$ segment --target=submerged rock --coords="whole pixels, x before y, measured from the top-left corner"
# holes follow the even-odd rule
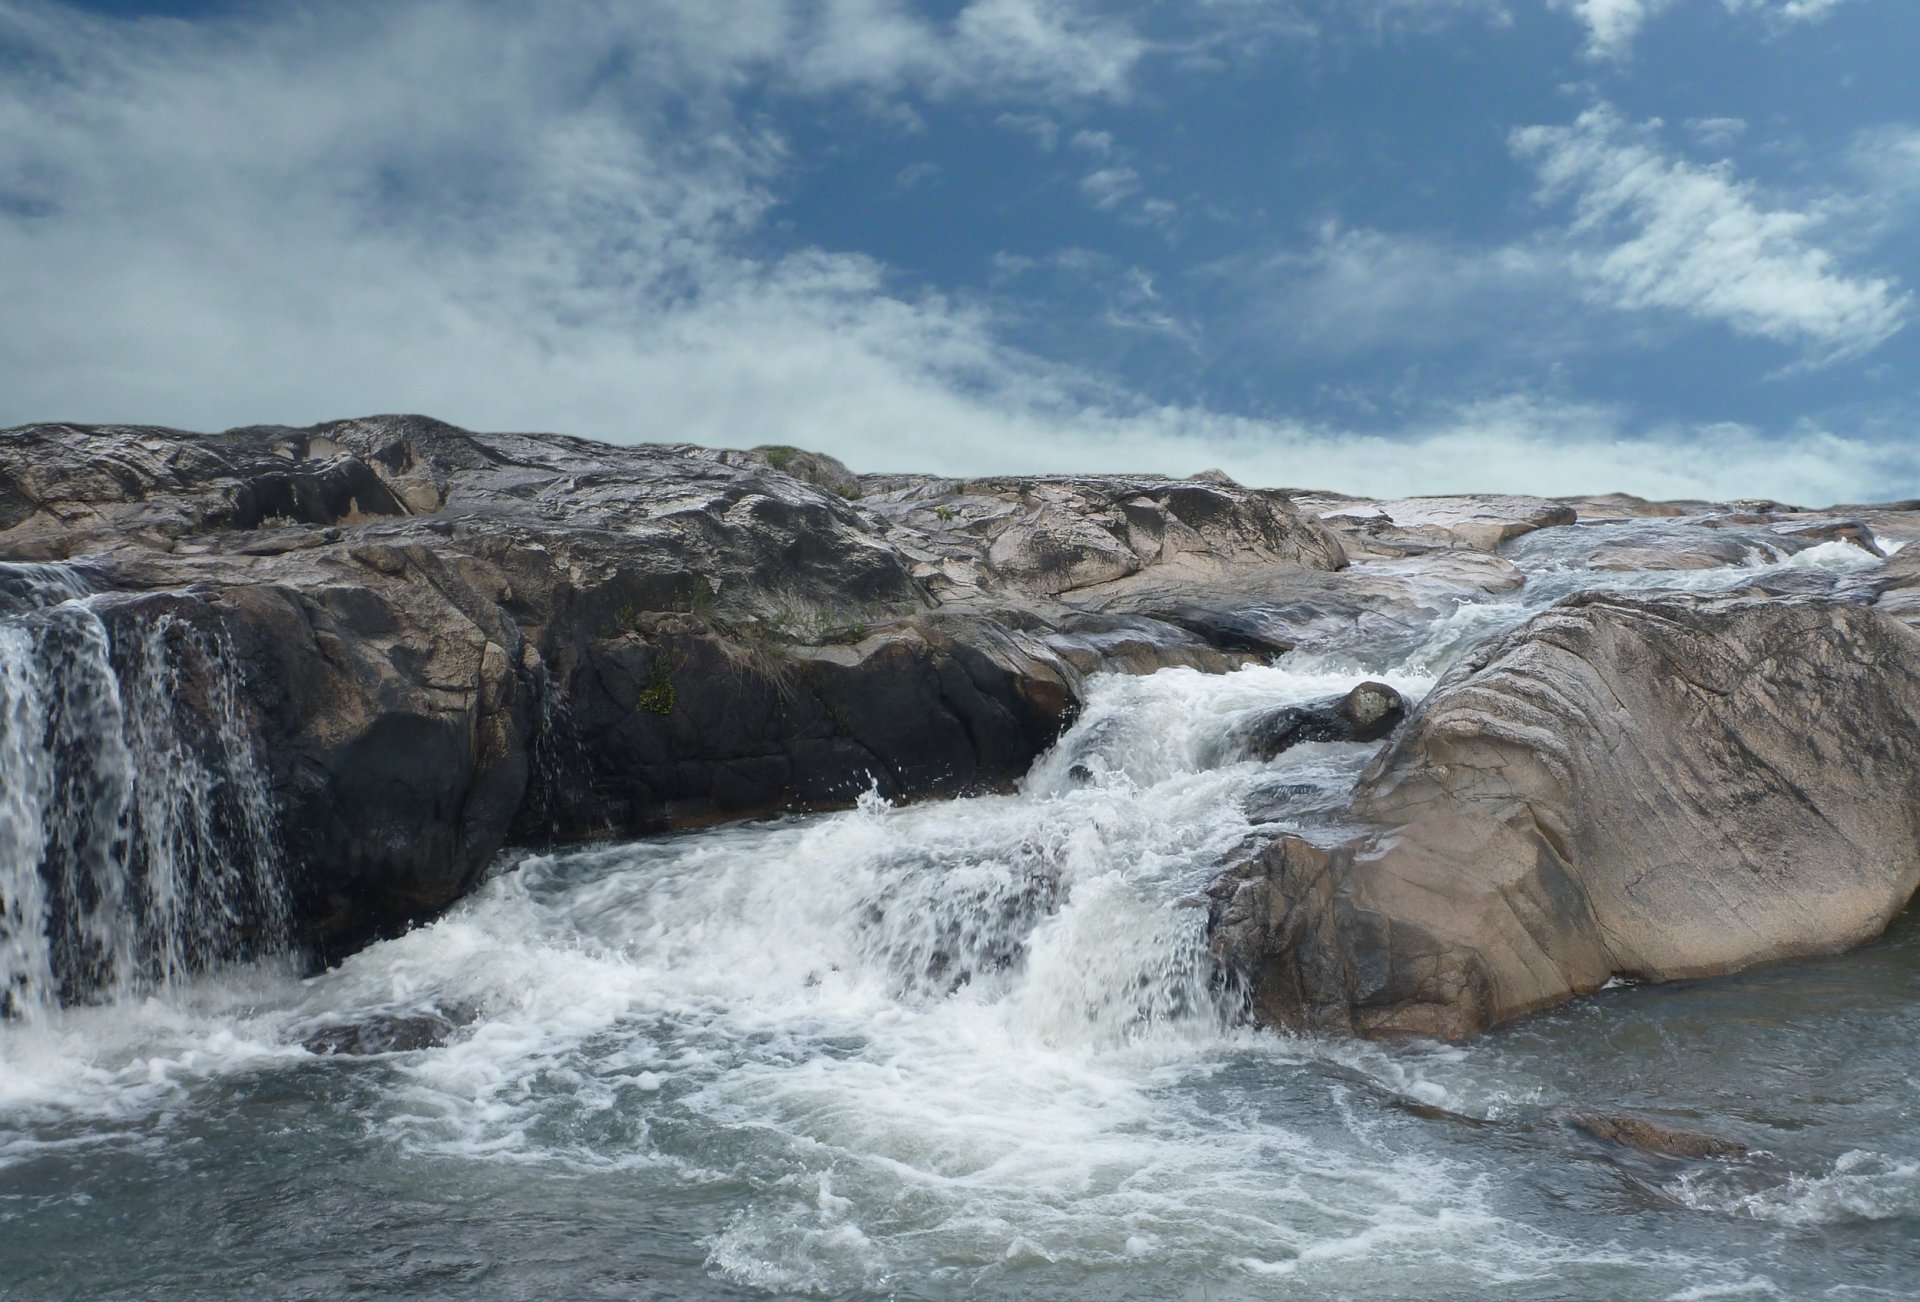
[[[413,1013],[376,1013],[352,1021],[327,1024],[309,1033],[301,1043],[310,1053],[323,1056],[367,1056],[397,1052],[409,1052],[444,1046],[461,1030],[477,1020],[478,1011],[469,1006],[456,1004],[450,1007],[435,1006]]]
[[[1654,981],[1719,975],[1779,959],[1836,952],[1876,937],[1920,885],[1920,639],[1868,608],[1828,601],[1591,596],[1573,597],[1465,658],[1436,688],[1359,782],[1352,811],[1381,829],[1331,848],[1283,836],[1234,865],[1212,889],[1213,952],[1243,977],[1256,1020],[1295,1028],[1458,1038],[1601,987],[1613,974]]]
[[[1746,1144],[1713,1135],[1657,1125],[1642,1118],[1621,1114],[1582,1111],[1570,1114],[1567,1119],[1571,1126],[1604,1142],[1651,1154],[1697,1160],[1741,1157],[1749,1150]]]

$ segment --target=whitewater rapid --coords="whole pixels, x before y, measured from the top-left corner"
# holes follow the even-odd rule
[[[305,980],[283,961],[247,964],[0,1026],[0,1287],[17,1296],[101,1295],[302,1296],[1351,1297],[1795,1297],[1846,1274],[1891,1297],[1920,1278],[1912,1221],[1920,1211],[1920,949],[1907,931],[1860,955],[1703,987],[1619,990],[1468,1047],[1356,1045],[1250,1033],[1205,952],[1199,894],[1233,848],[1276,827],[1322,837],[1375,746],[1308,744],[1265,764],[1221,755],[1219,742],[1246,713],[1341,694],[1366,672],[1417,700],[1459,650],[1578,585],[1731,587],[1786,567],[1862,570],[1857,549],[1835,544],[1721,570],[1603,577],[1546,559],[1526,591],[1462,604],[1390,663],[1335,651],[1213,677],[1187,670],[1097,679],[1073,728],[1011,794],[762,822],[553,854],[510,853],[474,895],[445,917]],[[1755,1162],[1732,1172],[1603,1159],[1552,1119],[1567,1105],[1675,1110],[1761,1141]],[[446,1044],[361,1057],[318,1055],[305,1046],[338,1027],[427,1017],[448,1027]],[[1419,1117],[1407,1104],[1446,1108],[1480,1127]]]

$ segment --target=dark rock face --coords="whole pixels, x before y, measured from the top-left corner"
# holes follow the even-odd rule
[[[1708,976],[1792,957],[1840,951],[1876,936],[1920,885],[1920,638],[1867,608],[1822,600],[1574,597],[1470,655],[1441,682],[1359,782],[1352,809],[1381,830],[1333,848],[1282,837],[1231,868],[1213,888],[1213,951],[1244,978],[1258,1020],[1297,1028],[1458,1038],[1596,989],[1615,973],[1655,981]]]
[[[642,832],[777,811],[843,805],[871,787],[895,799],[999,787],[1022,773],[1077,711],[1084,674],[1182,664],[1216,671],[1247,662],[1248,654],[1153,617],[1077,609],[1057,599],[1076,584],[1259,565],[1272,575],[1345,565],[1338,540],[1276,493],[1152,477],[1001,481],[975,485],[865,483],[830,458],[775,446],[740,453],[681,446],[616,447],[558,436],[477,435],[419,417],[381,417],[300,429],[261,426],[209,437],[147,427],[32,426],[0,433],[0,562],[83,562],[98,589],[179,594],[226,631],[239,661],[290,867],[293,917],[302,942],[329,956],[432,915],[468,890],[505,842]]]

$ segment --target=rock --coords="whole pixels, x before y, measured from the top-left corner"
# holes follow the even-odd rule
[[[871,784],[901,795],[1009,781],[1050,741],[1077,700],[1079,673],[1036,640],[981,622],[904,632],[904,645],[855,654],[799,644],[865,624],[910,623],[929,603],[882,525],[845,498],[778,473],[746,455],[687,448],[619,448],[551,436],[477,436],[420,418],[385,417],[298,430],[263,428],[205,437],[147,428],[38,426],[0,434],[0,483],[30,507],[0,520],[0,560],[59,559],[84,552],[96,586],[131,592],[174,592],[223,628],[246,684],[259,751],[280,816],[299,941],[327,958],[431,916],[469,889],[506,840],[628,832],[854,796]],[[924,711],[918,733],[870,718],[861,703],[883,699]],[[866,677],[885,678],[891,696],[861,689]],[[669,660],[689,658],[678,684]]]
[[[323,1056],[367,1056],[387,1053],[415,1051],[447,1045],[458,1031],[477,1020],[477,1010],[463,1004],[446,1008],[436,1005],[420,1012],[371,1015],[354,1021],[326,1024],[308,1034],[301,1043],[310,1053]]]
[[[786,445],[764,445],[747,451],[744,457],[801,481],[851,499],[857,499],[863,495],[859,477],[836,458]]]
[[[1567,1120],[1570,1125],[1604,1142],[1652,1154],[1696,1160],[1735,1158],[1748,1152],[1747,1144],[1707,1134],[1660,1126],[1641,1118],[1626,1115],[1584,1111],[1569,1114]]]
[[[1658,502],[1623,493],[1557,498],[1558,502],[1574,509],[1581,522],[1641,518],[1673,517],[1704,513],[1714,509],[1714,504],[1703,502]]]
[[[1298,744],[1313,742],[1375,742],[1387,737],[1405,716],[1405,703],[1398,691],[1384,683],[1367,680],[1342,696],[1311,704],[1259,711],[1233,725],[1223,743],[1224,753],[1267,761]]]
[[[1481,1129],[1490,1125],[1485,1119],[1473,1117],[1438,1106],[1403,1096],[1393,1096],[1388,1099],[1388,1106],[1407,1114],[1425,1120],[1439,1121],[1474,1129]]]
[[[1348,562],[1338,539],[1317,521],[1301,515],[1285,493],[1211,481],[1105,476],[960,481],[895,476],[868,478],[863,505],[897,526],[900,545],[923,558],[919,574],[937,598],[948,604],[1014,595],[1032,598],[1080,597],[1085,609],[1140,583],[1183,583],[1256,567],[1282,572],[1339,570]]]
[[[1782,535],[1812,542],[1844,542],[1883,560],[1887,554],[1880,546],[1871,529],[1859,520],[1818,519],[1807,523],[1783,525],[1779,530]]]
[[[1053,629],[1041,635],[1047,647],[1083,674],[1102,672],[1145,674],[1172,667],[1184,667],[1210,673],[1224,672],[1256,661],[1259,657],[1251,651],[1221,649],[1219,639],[1209,640],[1167,621],[1134,616],[1109,616],[1076,613],[1061,618]]]
[[[1880,611],[1913,627],[1920,628],[1920,548],[1909,544],[1894,555],[1875,577],[1876,606]]]
[[[1283,836],[1232,866],[1210,892],[1213,952],[1245,981],[1256,1020],[1304,1029],[1457,1039],[1598,988],[1614,974],[1649,981],[1707,977],[1792,957],[1837,952],[1874,938],[1908,901],[1920,877],[1920,639],[1867,608],[1829,601],[1588,596],[1573,597],[1465,658],[1419,707],[1360,781],[1351,810],[1381,830],[1330,848]]]

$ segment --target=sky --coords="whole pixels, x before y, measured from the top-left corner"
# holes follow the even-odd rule
[[[548,430],[612,440],[808,446],[868,472],[1226,471],[1243,482],[1388,496],[1466,491],[1774,498],[1808,504],[1920,497],[1920,5],[1911,0],[801,0],[273,0],[0,0],[0,426],[50,419],[216,429],[411,410],[480,430]]]

